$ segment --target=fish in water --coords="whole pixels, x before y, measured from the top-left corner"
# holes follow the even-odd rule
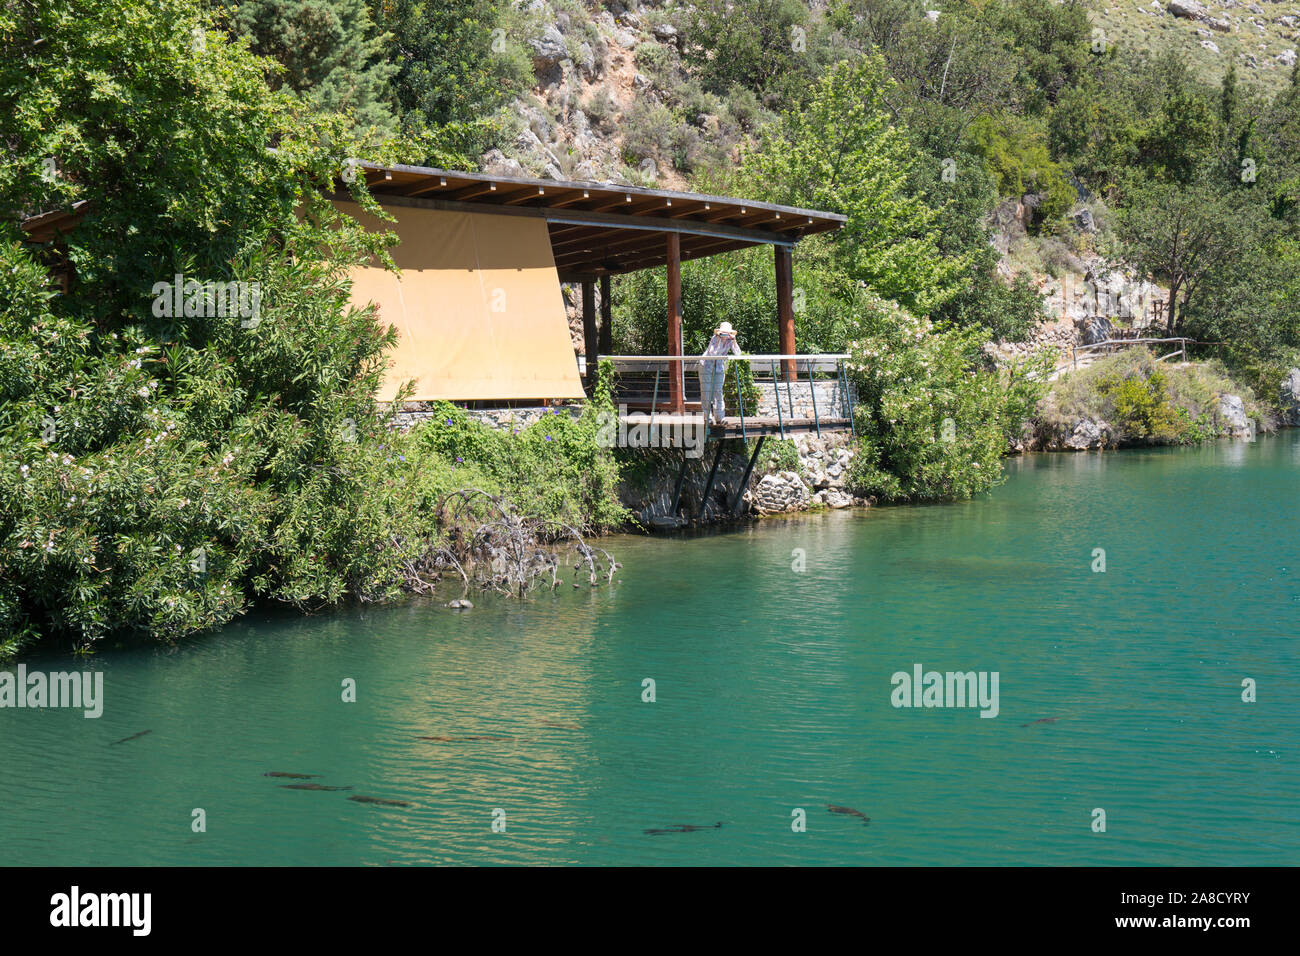
[[[723,822],[718,822],[712,825],[700,825],[678,824],[663,828],[653,829],[647,829],[643,831],[646,835],[661,835],[673,833],[682,833],[693,832],[711,829],[719,829],[723,826]]]
[[[145,730],[119,740],[115,741],[109,746],[120,744],[131,741],[152,733],[152,730]]]
[[[436,742],[466,742],[499,741],[509,740],[513,738],[506,736],[472,736],[458,737],[436,736],[418,736],[414,739]]]
[[[351,790],[351,787],[326,786],[312,783],[306,784],[293,784],[281,785],[282,788],[299,790],[320,791],[342,791]]]
[[[410,803],[362,795],[352,795],[348,799],[359,803],[399,807],[409,807]]]
[[[1020,725],[1022,727],[1027,727],[1038,724],[1057,722],[1060,718],[1058,717],[1048,717],[1046,718],[1042,718]]]
[[[264,776],[276,778],[297,779],[301,780],[314,779],[320,775],[295,773],[291,772],[268,772],[263,774]]]
[[[834,805],[826,805],[828,812],[860,818],[865,826],[870,824],[870,818],[860,811],[849,807]]]
[[[537,722],[542,726],[553,729],[574,730],[582,730],[581,725],[574,723],[569,723],[543,718]]]

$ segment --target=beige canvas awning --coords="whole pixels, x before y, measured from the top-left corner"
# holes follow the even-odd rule
[[[352,298],[355,304],[377,303],[381,322],[396,326],[401,340],[389,353],[389,368],[378,399],[389,402],[404,382],[415,380],[414,400],[504,400],[584,397],[546,224],[539,219],[405,207],[387,207],[399,219],[396,224],[380,221],[353,203],[339,201],[338,207],[370,229],[395,231],[402,241],[390,251],[401,272],[401,277],[377,265],[354,268]]]

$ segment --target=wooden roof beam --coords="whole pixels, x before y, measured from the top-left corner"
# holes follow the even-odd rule
[[[385,199],[390,204],[468,212],[537,217],[558,225],[600,228],[617,228],[645,232],[676,233],[738,239],[749,244],[793,244],[794,238],[769,230],[745,228],[724,223],[699,222],[688,218],[672,219],[646,215],[629,215],[581,210],[494,204],[465,203],[440,199],[409,198],[393,195]],[[335,195],[340,199],[347,199],[347,195]]]
[[[514,206],[546,197],[546,187],[537,187],[526,187],[522,189],[505,193],[498,193],[505,197],[500,200],[500,204],[506,206]]]
[[[419,185],[414,189],[399,194],[408,197],[416,197],[439,191],[449,186],[447,177],[437,177],[436,181],[423,185]]]
[[[565,250],[602,244],[604,236],[625,234],[625,230],[614,228],[593,230],[589,227],[579,227],[580,234],[566,238],[558,243],[553,236],[551,241],[553,251]],[[647,234],[643,233],[638,233],[634,241],[644,242]],[[624,242],[631,241],[625,238]]]
[[[567,198],[560,199],[547,204],[552,208],[566,208],[580,202],[588,201],[591,196],[590,190],[574,190],[572,195]]]
[[[662,266],[666,261],[665,250],[647,246],[610,253],[604,257],[605,264],[612,264],[614,268],[598,267],[597,274],[617,274]],[[681,256],[683,260],[701,258],[749,247],[746,243],[729,239],[705,241],[702,237],[683,237]],[[572,274],[592,272],[591,257],[576,254],[569,257],[557,257],[556,266],[562,276],[570,269]]]
[[[460,202],[495,192],[497,188],[496,182],[481,182],[457,189],[440,196],[439,200],[455,202]]]
[[[631,194],[624,194],[615,199],[609,199],[589,207],[586,211],[595,212],[605,212],[609,210],[616,209],[623,210],[630,207],[633,201]]]
[[[620,207],[620,211],[629,215],[638,216],[653,211],[661,211],[666,212],[669,207],[666,207],[663,200],[658,198],[647,199],[640,202],[635,201],[625,207]]]
[[[513,192],[515,187],[545,187],[548,193],[578,191],[589,191],[592,202],[609,203],[608,209],[620,203],[626,207],[639,198],[664,200],[666,206],[677,206],[680,202],[716,204],[720,207],[740,207],[744,216],[748,211],[769,210],[787,215],[817,217],[819,228],[837,228],[846,218],[838,214],[778,205],[772,203],[605,183],[594,183],[539,179],[401,165],[386,166],[368,161],[360,161],[356,164],[369,172],[382,172],[394,175],[395,183],[402,184],[443,176],[456,183],[495,183],[504,192]]]

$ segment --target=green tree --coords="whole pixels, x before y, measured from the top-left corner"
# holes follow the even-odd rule
[[[370,0],[374,21],[387,34],[386,57],[397,69],[392,84],[406,124],[448,130],[450,145],[466,153],[479,153],[491,143],[499,128],[492,115],[532,84],[531,62],[520,40],[524,21],[502,0]]]
[[[1220,136],[1220,126],[1217,114],[1208,97],[1193,87],[1180,87],[1171,91],[1164,99],[1155,115],[1145,128],[1139,139],[1139,162],[1158,175],[1184,185],[1189,184],[1212,157]]]
[[[1258,164],[1258,186],[1273,218],[1286,224],[1293,232],[1300,228],[1300,71],[1293,70],[1291,81],[1262,112],[1255,137],[1263,155]]]
[[[1076,85],[1062,90],[1048,120],[1048,142],[1051,155],[1063,163],[1067,163],[1082,180],[1099,192],[1109,193],[1136,162],[1143,125],[1130,97],[1101,79],[1086,76]]]
[[[1235,62],[1228,67],[1221,84],[1220,103],[1220,119],[1225,129],[1232,129],[1235,125],[1241,104]]]
[[[800,0],[750,0],[742,5],[723,0],[700,0],[690,14],[684,58],[694,67],[706,89],[723,95],[736,83],[762,96],[779,100],[782,91],[791,92],[810,77],[810,50],[816,52],[816,44],[809,38],[810,26],[807,6]]]
[[[758,145],[746,155],[733,183],[737,191],[782,203],[841,212],[849,219],[834,239],[840,273],[924,314],[955,295],[969,261],[945,257],[939,253],[940,227],[939,211],[910,187],[917,155],[905,128],[891,120],[885,98],[897,87],[885,74],[883,59],[871,54],[854,63],[842,62],[833,67],[810,92],[804,110],[786,112],[780,121],[762,131]]]
[[[1027,278],[1020,277],[1007,284],[998,273],[999,254],[992,244],[989,212],[999,200],[997,186],[982,157],[959,147],[946,149],[939,145],[938,152],[931,146],[928,158],[917,163],[913,170],[917,191],[945,200],[940,210],[940,254],[947,258],[970,262],[957,294],[930,312],[932,320],[961,327],[983,327],[994,339],[1020,341],[1030,333],[1043,315],[1042,298]]]
[[[1203,340],[1227,342],[1231,358],[1237,366],[1258,372],[1271,365],[1293,365],[1300,355],[1300,242],[1291,237],[1277,235],[1242,250],[1227,274],[1212,276],[1203,296],[1188,309],[1183,321],[1187,333]],[[1276,396],[1276,389],[1264,387],[1257,389],[1263,395]]]
[[[827,9],[827,21],[861,51],[874,50],[884,52],[897,43],[906,25],[915,21],[923,15],[924,7],[922,0],[832,0]]]
[[[943,106],[968,122],[990,111],[1019,110],[1027,99],[1017,83],[1024,54],[1015,48],[1015,38],[981,8],[962,2],[946,5],[937,22],[922,18],[911,20],[899,29],[897,39],[881,48],[891,73],[912,102],[913,109]]]
[[[1126,257],[1148,276],[1166,281],[1171,291],[1166,330],[1172,335],[1180,332],[1185,311],[1196,306],[1207,287],[1234,269],[1241,255],[1263,232],[1262,218],[1256,204],[1202,182],[1187,187],[1168,182],[1135,180],[1126,190],[1125,205],[1119,214],[1118,230]]]
[[[6,371],[0,413],[0,627],[10,654],[21,640],[58,635],[85,647],[109,633],[138,631],[169,639],[227,621],[255,599],[275,599],[306,606],[393,593],[416,546],[394,544],[394,499],[384,494],[383,458],[373,453],[384,432],[374,398],[389,337],[370,313],[349,306],[345,268],[382,250],[383,237],[366,233],[323,198],[342,160],[320,145],[347,136],[343,117],[317,113],[288,91],[267,88],[267,63],[214,28],[194,0],[78,0],[74,10],[51,2],[0,5],[0,139],[14,160],[0,170],[0,363]],[[65,208],[83,200],[85,218],[52,248],[34,249],[18,242],[17,218],[33,211]],[[59,254],[76,268],[70,291],[56,297],[46,288],[44,260]],[[243,283],[240,311],[205,308],[206,283]],[[186,315],[159,309],[180,273]]]
[[[1089,0],[1003,0],[990,4],[985,14],[1010,35],[1021,57],[1021,83],[1031,111],[1038,111],[1055,103],[1061,92],[1071,86],[1085,69],[1091,56],[1092,25],[1088,15]]]
[[[273,88],[283,83],[325,111],[349,112],[358,128],[372,127],[391,132],[395,127],[390,81],[398,68],[383,59],[389,38],[377,32],[365,0],[241,0],[230,12],[230,25],[236,35],[249,37],[252,51],[273,59],[285,68],[270,79]]]
[[[1046,138],[1033,122],[1009,115],[982,117],[972,124],[969,133],[974,150],[983,157],[998,184],[999,195],[1019,197],[1028,192],[1043,196],[1037,211],[1037,222],[1050,222],[1064,215],[1076,201],[1077,195],[1060,168],[1050,157],[1046,143]]]

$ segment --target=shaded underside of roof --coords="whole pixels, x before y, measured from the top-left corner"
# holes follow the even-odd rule
[[[542,218],[547,221],[557,270],[562,281],[573,281],[661,266],[668,260],[668,234],[677,234],[682,261],[761,244],[788,246],[805,236],[839,229],[846,220],[842,215],[739,199],[618,185],[529,179],[416,167],[357,163],[371,194],[382,204]],[[347,199],[345,184],[340,180],[335,198]]]

